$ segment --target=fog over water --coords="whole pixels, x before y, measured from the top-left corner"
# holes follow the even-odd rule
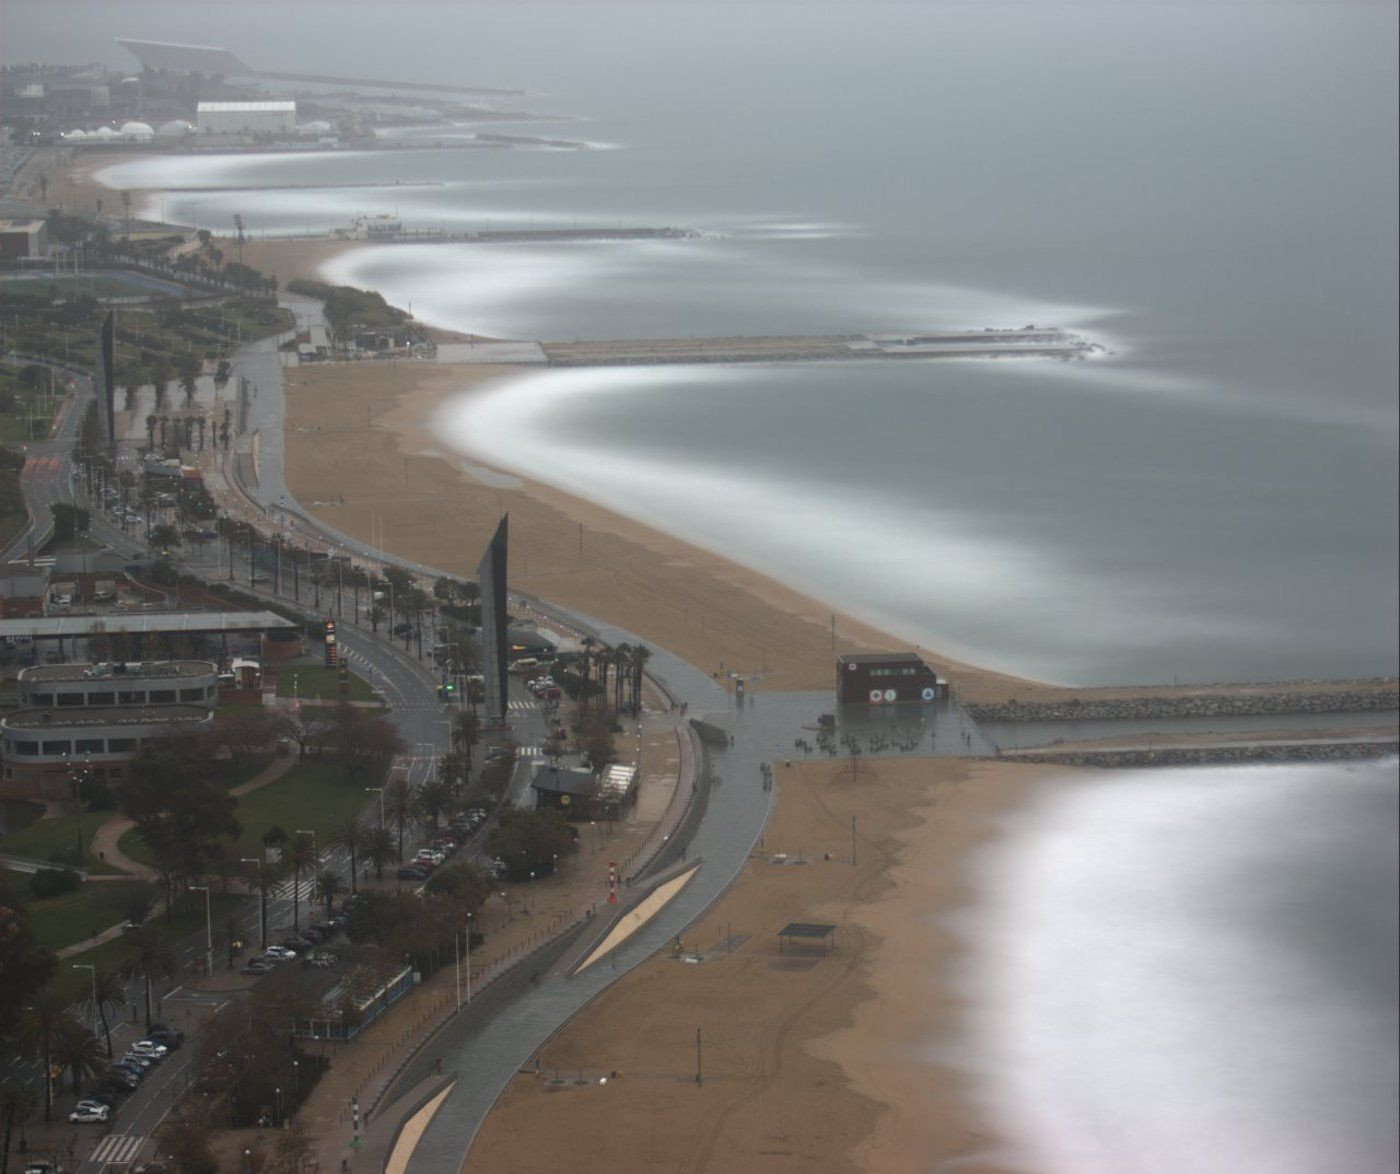
[[[556,339],[1058,326],[1082,331],[1112,353],[1081,364],[1021,360],[536,371],[441,413],[440,434],[472,457],[544,479],[739,558],[929,648],[1044,679],[1086,683],[1290,679],[1397,672],[1396,13],[1393,4],[649,6],[242,5],[59,5],[7,2],[4,58],[127,61],[113,34],[227,46],[259,67],[527,88],[485,101],[553,120],[457,127],[590,143],[606,149],[353,152],[167,157],[109,168],[106,183],[156,189],[151,210],[228,233],[238,213],[254,235],[317,232],[372,212],[451,231],[629,225],[695,228],[701,239],[560,245],[376,246],[339,257],[327,275],[376,288],[433,324],[505,337]],[[982,905],[965,921],[971,1012],[963,1045],[933,1053],[971,1069],[992,1122],[1027,1168],[1071,1174],[1363,1172],[1394,1168],[1395,762],[1374,766],[1164,771],[1054,789],[1012,822],[985,860]]]

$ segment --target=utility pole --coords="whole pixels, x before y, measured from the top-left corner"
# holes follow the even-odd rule
[[[852,849],[851,858],[852,866],[855,867],[857,863],[857,833],[856,828],[857,822],[857,818],[854,814],[851,818],[851,837]]]
[[[696,1065],[695,1082],[698,1086],[703,1083],[702,1068],[702,1046],[701,1029],[697,1027],[695,1036],[696,1048]]]

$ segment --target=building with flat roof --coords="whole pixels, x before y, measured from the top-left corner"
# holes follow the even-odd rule
[[[19,671],[18,680],[21,706],[69,710],[84,708],[179,704],[212,706],[218,698],[217,668],[212,662],[200,660],[118,662],[94,664],[61,664],[29,667]]]
[[[213,726],[213,710],[205,706],[174,704],[123,705],[20,709],[0,718],[0,797],[45,800],[71,798],[80,771],[111,783],[125,779],[130,761],[148,744],[204,733]]]
[[[202,135],[241,134],[294,134],[296,130],[296,103],[292,101],[270,100],[265,101],[223,102],[202,101],[197,104],[196,119],[198,133]]]
[[[41,218],[0,219],[0,259],[20,259],[44,257],[48,255],[48,234],[46,221]]]
[[[931,703],[944,695],[946,686],[915,652],[838,654],[836,690],[838,703],[880,705],[906,703]]]

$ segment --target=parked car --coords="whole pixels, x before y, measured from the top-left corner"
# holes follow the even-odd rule
[[[297,935],[283,939],[278,948],[291,951],[293,956],[310,948],[315,944],[311,939]]]
[[[71,1123],[105,1123],[110,1115],[110,1111],[105,1105],[100,1108],[78,1108],[69,1114],[68,1119]]]
[[[169,1049],[163,1045],[149,1038],[143,1038],[132,1045],[130,1050],[142,1055],[150,1056],[158,1061],[164,1059],[168,1053]]]
[[[184,1033],[180,1030],[167,1027],[163,1025],[155,1025],[147,1032],[147,1038],[172,1050],[177,1049],[184,1043]]]
[[[98,1098],[88,1097],[79,1101],[75,1107],[75,1110],[98,1110],[110,1112],[112,1107],[110,1103]]]
[[[337,955],[327,952],[318,952],[302,960],[303,968],[326,969],[335,963]]]
[[[404,866],[397,870],[397,878],[401,880],[426,880],[429,874],[424,868],[408,866]]]
[[[264,952],[263,958],[275,961],[285,961],[295,959],[298,955],[296,950],[285,946],[269,946]]]
[[[253,959],[243,966],[240,972],[245,975],[261,976],[271,972],[276,964],[272,961],[263,959]]]

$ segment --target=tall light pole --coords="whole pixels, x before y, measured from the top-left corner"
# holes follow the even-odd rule
[[[364,792],[377,792],[379,795],[379,803],[380,817],[379,824],[382,829],[385,825],[385,788],[381,787],[366,787]]]
[[[466,979],[466,997],[468,1006],[471,1001],[471,974],[470,951],[470,940],[472,913],[468,912],[466,915],[466,945],[465,949],[467,966]]]
[[[94,1037],[97,1033],[97,1001],[96,978],[96,966],[91,964],[72,964],[72,968],[77,969],[87,969],[91,972],[92,988],[93,1030]]]
[[[253,863],[258,866],[257,880],[260,897],[260,949],[266,950],[267,944],[267,908],[266,891],[265,860],[258,858],[240,858],[240,863]]]
[[[209,886],[193,886],[189,886],[190,891],[201,891],[205,894],[206,914],[206,941],[205,974],[208,975],[212,973],[212,928],[210,894]]]

